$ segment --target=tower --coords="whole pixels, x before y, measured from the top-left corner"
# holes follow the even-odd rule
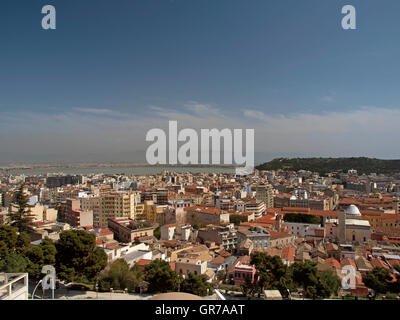
[[[346,240],[346,213],[344,210],[340,210],[339,212],[338,227],[339,227],[338,238],[340,243],[344,243]]]

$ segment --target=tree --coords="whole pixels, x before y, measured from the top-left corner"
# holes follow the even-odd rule
[[[35,279],[39,279],[41,275],[41,271],[44,264],[44,256],[42,248],[39,246],[33,246],[33,247],[26,251],[26,256],[28,259],[28,266],[27,270],[29,274],[29,276]]]
[[[9,253],[14,253],[18,238],[18,235],[15,228],[12,227],[7,225],[3,225],[1,226],[0,227],[0,241],[2,241],[8,249]]]
[[[247,221],[247,217],[246,216],[236,215],[230,215],[230,223],[232,223],[236,225],[240,225],[242,223],[240,222],[245,222]]]
[[[89,282],[93,281],[98,273],[106,267],[108,258],[103,249],[96,247],[95,236],[84,231],[80,230],[73,230],[60,233],[60,238],[56,243],[56,268],[58,276],[63,280]]]
[[[151,263],[145,266],[145,281],[149,282],[148,291],[153,293],[173,291],[177,290],[180,279],[179,280],[180,276],[176,272],[172,270],[168,262],[162,260],[158,259],[151,262]]]
[[[129,265],[126,261],[122,259],[118,259],[110,264],[106,269],[102,271],[99,277],[99,286],[100,290],[105,291],[109,291],[111,288],[119,290],[123,290],[127,288],[129,292],[134,292],[136,288],[139,284],[142,279],[141,273],[135,268],[129,269]]]
[[[44,265],[55,265],[56,261],[56,254],[57,252],[55,244],[53,241],[46,237],[46,238],[41,241],[40,246],[43,252],[44,258],[44,262],[43,260]]]
[[[5,259],[1,261],[0,262],[0,272],[9,273],[22,273],[27,271],[27,267],[29,262],[29,260],[22,256],[17,254],[12,253],[12,254],[7,255]]]
[[[0,241],[0,261],[1,261],[6,258],[6,257],[9,253],[9,251],[7,245],[5,241]]]
[[[154,231],[153,235],[159,240],[161,238],[161,234],[160,227],[159,225]]]
[[[41,271],[44,265],[55,265],[56,248],[54,243],[50,239],[46,238],[41,241],[40,245],[31,247],[25,251],[24,256],[29,259],[28,265],[28,269],[29,276],[35,279],[38,279],[42,277]]]
[[[30,248],[30,243],[31,241],[28,235],[24,232],[20,232],[17,237],[16,247],[15,248],[16,252],[22,254],[27,250]]]
[[[323,298],[329,298],[333,294],[337,294],[340,287],[340,279],[330,271],[319,272],[315,262],[308,261],[304,262],[297,262],[292,265],[289,272],[293,280],[296,287],[302,287],[306,297],[311,297],[314,299],[318,297]]]
[[[11,210],[8,216],[11,222],[11,226],[16,227],[19,232],[27,232],[29,233],[33,231],[32,227],[29,226],[32,221],[33,217],[30,210],[31,205],[28,205],[28,201],[27,197],[24,192],[24,184],[22,184],[14,195],[14,200],[12,204],[17,211]]]
[[[189,273],[186,279],[184,279],[181,285],[181,291],[193,294],[200,296],[207,296],[211,291],[212,293],[212,287],[207,281],[207,276],[203,275],[197,275],[190,273]]]
[[[312,224],[320,224],[320,218],[317,216],[310,215],[306,214],[288,213],[287,212],[284,216],[284,221],[287,222],[307,223]]]
[[[318,283],[317,270],[316,262],[307,261],[302,263],[296,262],[290,267],[290,271],[292,278],[294,282],[297,287],[302,287],[304,291],[305,296],[315,298],[317,292],[316,288]]]
[[[227,277],[227,273],[225,269],[221,270],[220,269],[217,273],[217,280],[220,281],[225,281]]]
[[[376,294],[379,293],[384,294],[390,290],[389,281],[392,279],[388,270],[380,267],[376,267],[371,271],[367,271],[367,273],[366,274],[362,276],[362,280],[365,285],[369,288],[373,290]]]
[[[240,285],[240,288],[244,296],[254,295],[253,294],[255,290],[255,287],[250,278],[246,277],[244,283]]]
[[[316,293],[318,297],[327,298],[331,297],[333,295],[337,295],[340,287],[340,280],[336,275],[332,274],[334,273],[330,270],[322,272],[318,272],[317,275],[318,283],[316,289]]]
[[[19,254],[23,254],[30,246],[30,239],[27,234],[23,232],[17,233],[17,229],[13,227],[6,225],[2,225],[0,228],[0,259],[5,257],[8,254],[15,253]]]
[[[280,291],[282,295],[287,295],[287,291],[291,286],[291,280],[288,276],[287,271],[287,266],[283,264],[282,259],[278,256],[271,256],[266,253],[262,252],[254,252],[251,256],[251,264],[255,265],[258,273],[258,277],[257,284],[258,290],[267,289],[275,289]]]

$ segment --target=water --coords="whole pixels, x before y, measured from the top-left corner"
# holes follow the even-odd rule
[[[82,175],[101,174],[99,173],[108,174],[140,175],[153,175],[160,174],[164,171],[183,173],[187,172],[194,173],[234,173],[234,168],[230,167],[203,167],[187,166],[189,167],[181,166],[168,167],[156,166],[132,166],[128,167],[123,167],[79,168],[73,168],[41,169],[22,169],[8,170],[7,173],[13,175],[17,175],[21,174],[28,175],[45,175],[49,173],[61,173],[72,175]]]

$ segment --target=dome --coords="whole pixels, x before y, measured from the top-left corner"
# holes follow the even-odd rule
[[[170,292],[168,293],[164,293],[158,294],[149,299],[150,300],[205,300],[199,296],[187,293],[181,292]]]
[[[359,211],[358,207],[352,204],[345,210],[346,215],[347,214],[352,215],[361,215],[360,211]]]

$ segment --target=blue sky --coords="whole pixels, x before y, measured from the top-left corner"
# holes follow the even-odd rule
[[[145,150],[145,132],[155,126],[165,127],[168,119],[178,120],[185,127],[207,127],[211,126],[255,128],[258,163],[279,155],[377,156],[383,158],[400,158],[395,146],[398,139],[400,52],[400,2],[395,0],[325,0],[117,0],[113,1],[93,0],[78,1],[2,0],[0,6],[0,161],[110,160],[139,161]],[[57,11],[57,30],[49,31],[41,30],[41,7],[47,4],[53,4]],[[341,8],[348,3],[357,8],[357,30],[344,31],[341,27]]]

